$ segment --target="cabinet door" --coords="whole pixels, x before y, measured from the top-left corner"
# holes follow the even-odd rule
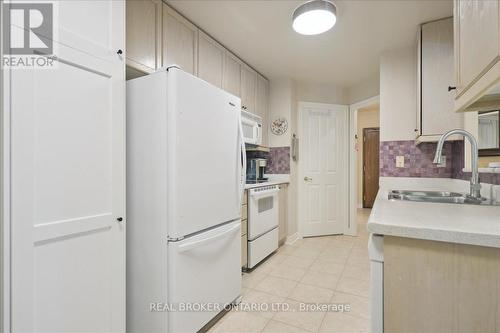
[[[262,144],[267,147],[268,143],[269,118],[269,107],[268,105],[269,99],[269,85],[267,79],[258,74],[257,80],[256,99],[256,114],[262,118]]]
[[[257,73],[249,67],[245,65],[241,65],[241,99],[242,109],[248,112],[256,114],[255,102],[256,100]]]
[[[457,44],[455,50],[456,54],[457,88],[457,93],[460,94],[478,79],[492,66],[499,60],[499,39],[500,35],[499,16],[499,1],[455,0],[455,40]]]
[[[126,55],[127,65],[141,71],[149,73],[154,71],[160,66],[161,50],[161,1],[157,0],[150,0],[138,1],[128,0],[126,3]]]
[[[56,69],[34,69],[10,70],[8,106],[3,112],[11,115],[9,122],[2,123],[2,132],[7,127],[10,140],[8,157],[11,170],[9,191],[10,226],[10,319],[13,332],[125,332],[125,228],[125,61],[116,51],[125,47],[125,1],[59,1],[58,27],[65,32],[54,40]]]
[[[241,62],[233,55],[230,52],[226,51],[224,57],[223,85],[223,89],[224,89],[234,95],[241,97]]]
[[[287,187],[289,187],[286,184],[280,185],[279,198],[279,241],[283,243],[286,239],[287,233],[287,218],[288,220],[287,211],[288,207],[287,204],[287,200],[288,196]]]
[[[222,88],[224,57],[225,49],[218,43],[209,36],[199,30],[198,37],[198,76],[204,80],[213,84],[218,87]]]
[[[463,128],[463,113],[454,113],[454,94],[448,91],[448,86],[453,86],[453,19],[449,18],[424,24],[421,29],[421,57],[420,61],[421,71],[421,108],[420,112],[421,120],[421,135],[439,135],[443,134],[449,130],[457,128]]]
[[[163,49],[162,66],[174,64],[179,65],[181,69],[194,75],[197,75],[197,53],[198,29],[191,23],[175,11],[165,4],[163,4]]]

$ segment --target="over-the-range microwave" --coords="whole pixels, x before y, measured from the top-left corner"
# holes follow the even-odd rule
[[[258,145],[262,145],[262,118],[258,116],[251,113],[245,111],[241,111],[242,130],[244,138],[244,142],[249,144]]]

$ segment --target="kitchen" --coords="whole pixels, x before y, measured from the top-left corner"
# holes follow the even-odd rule
[[[42,5],[2,1],[2,58],[11,59],[27,54],[53,63],[40,62],[39,68],[15,68],[14,62],[2,62],[1,234],[2,238],[1,325],[3,332],[411,332],[495,332],[498,328],[500,227],[500,132],[499,128],[500,32],[500,4],[499,0],[469,1],[258,1],[103,0],[97,1],[44,1]],[[29,47],[22,47],[25,36],[30,36]]]

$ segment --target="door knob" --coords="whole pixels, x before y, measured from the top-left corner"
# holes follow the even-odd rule
[[[309,182],[313,181],[312,180],[312,178],[310,177],[306,177],[308,176],[304,177],[304,181]]]

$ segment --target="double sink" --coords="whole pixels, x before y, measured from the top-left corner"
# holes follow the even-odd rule
[[[462,193],[442,191],[423,191],[401,190],[390,190],[388,196],[389,200],[400,200],[405,201],[426,202],[443,203],[460,204],[483,205],[489,205],[500,206],[500,202],[493,201],[486,198],[476,198]]]

